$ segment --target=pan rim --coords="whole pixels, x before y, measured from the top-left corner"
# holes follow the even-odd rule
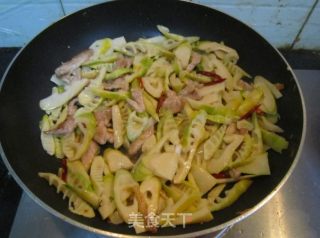
[[[274,49],[287,66],[287,69],[291,74],[297,86],[302,105],[302,114],[303,118],[302,132],[298,150],[294,159],[290,167],[285,175],[271,193],[270,193],[247,212],[219,225],[198,231],[176,235],[157,236],[157,235],[151,237],[165,238],[166,237],[190,238],[204,235],[219,231],[220,231],[237,223],[250,216],[262,207],[281,189],[293,172],[300,158],[305,141],[307,124],[307,119],[305,102],[301,87],[293,70],[287,61],[278,49],[273,46],[268,40],[246,23],[226,13],[214,8],[205,5],[184,0],[175,0],[175,1],[202,7],[219,12],[243,24],[252,30],[266,42],[270,46]],[[122,234],[96,228],[90,226],[74,220],[71,218],[62,214],[44,202],[33,193],[23,182],[13,169],[10,164],[4,152],[0,137],[0,154],[10,174],[27,195],[40,206],[51,214],[70,224],[74,225],[76,227],[101,235],[113,237],[130,238],[132,237],[143,238],[148,236]],[[65,16],[53,22],[31,39],[26,45],[22,47],[9,64],[4,73],[0,83],[0,94],[8,73],[16,60],[26,47],[28,47],[38,36],[42,34],[52,26],[65,19],[66,18],[95,7],[117,1],[118,0],[111,0],[111,1],[95,4],[79,10]]]

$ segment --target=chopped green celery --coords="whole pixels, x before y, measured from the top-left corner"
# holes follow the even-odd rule
[[[253,148],[253,141],[250,135],[246,134],[245,133],[243,142],[241,145],[239,150],[238,151],[236,160],[231,162],[228,166],[228,167],[233,168],[241,166],[246,164],[253,160],[252,159],[248,157],[251,155]]]
[[[169,78],[169,84],[175,92],[180,92],[185,85],[180,79],[179,77],[178,77],[174,74],[172,74]]]
[[[153,175],[152,171],[145,166],[143,161],[140,158],[139,161],[136,162],[132,170],[132,175],[135,181],[140,182]]]
[[[56,175],[51,173],[38,173],[39,177],[43,178],[49,182],[49,185],[55,185],[53,186],[57,188],[57,193],[63,192],[63,198],[68,197],[69,199],[69,210],[74,213],[85,217],[91,218],[95,216],[94,210],[93,209],[88,203],[83,200],[73,191],[65,184],[65,182]]]
[[[75,161],[69,162],[68,160],[67,165],[68,170],[67,177],[67,186],[76,193],[83,199],[86,201],[96,209],[99,205],[100,200],[97,194],[94,192],[92,184],[83,164],[79,161]]]
[[[151,66],[153,62],[153,60],[148,57],[145,57],[140,60],[139,64],[135,65],[134,66],[134,73],[131,75],[126,79],[129,83],[133,81],[133,80],[137,78],[142,77],[146,74],[148,70]]]
[[[112,72],[114,70],[115,64],[116,63],[102,63],[104,64],[99,64],[90,66],[91,69],[95,70],[99,70],[105,68],[107,72]]]
[[[202,168],[197,166],[192,166],[190,173],[192,174],[194,178],[196,183],[199,188],[201,195],[203,195],[207,193],[212,187],[216,185],[217,181],[209,172]]]
[[[197,81],[201,83],[208,83],[212,81],[213,80],[209,77],[199,74],[198,74],[194,72],[185,72],[184,74],[184,78],[185,77],[192,80]]]
[[[224,170],[230,163],[232,159],[233,155],[242,142],[244,137],[240,135],[233,135],[233,141],[225,147],[221,155],[217,158],[213,158],[212,161],[212,166],[211,168],[207,168],[209,169],[210,173],[214,173],[217,174]]]
[[[273,132],[278,133],[282,133],[283,131],[283,129],[278,126],[274,124],[264,116],[262,116],[260,117],[261,121],[259,121],[260,124],[263,129]]]
[[[116,149],[122,146],[122,145],[124,141],[124,126],[122,116],[120,112],[120,109],[118,105],[113,105],[112,108],[112,121],[114,136],[114,146]]]
[[[116,61],[118,59],[118,55],[114,54],[112,55],[111,55],[107,57],[97,59],[93,60],[90,60],[83,63],[82,66],[86,66],[88,67],[104,64],[108,63],[112,63]]]
[[[115,202],[117,209],[123,220],[127,223],[128,223],[130,219],[130,215],[128,214],[137,214],[138,212],[138,203],[137,199],[134,195],[135,193],[135,189],[139,188],[139,184],[134,180],[132,176],[128,171],[121,169],[117,171],[116,171],[115,175],[114,184],[114,196]]]
[[[190,98],[187,99],[187,100],[191,107],[196,110],[203,110],[209,114],[210,115],[219,115],[224,116],[227,118],[229,117],[233,119],[237,119],[237,117],[234,111],[227,107],[223,106],[217,107],[202,103],[201,101],[197,101]]]
[[[175,153],[171,153],[165,152],[167,153],[152,154],[148,160],[149,161],[145,162],[145,166],[152,171],[152,173],[161,178],[168,180],[172,180],[177,170],[178,166],[178,155]]]
[[[263,152],[263,141],[261,129],[260,127],[256,113],[253,113],[252,117],[252,121],[254,128],[252,132],[253,146],[253,153],[260,154]]]
[[[275,99],[273,95],[264,78],[260,76],[256,76],[254,80],[254,86],[261,89],[263,93],[263,96],[260,108],[263,111],[270,114],[276,114],[277,112],[277,108]]]
[[[230,117],[219,115],[208,115],[207,119],[212,122],[220,124],[229,124],[237,118],[235,117]]]
[[[103,184],[103,191],[101,195],[101,202],[99,207],[98,210],[103,220],[111,216],[114,211],[116,210],[116,206],[114,200],[114,177],[111,173],[110,175],[104,176],[102,184]]]
[[[61,85],[56,87],[55,88],[57,93],[60,94],[64,92],[65,90],[63,85]]]
[[[266,153],[262,153],[264,154],[254,156],[253,160],[249,163],[239,167],[237,167],[237,171],[238,171],[245,174],[260,175],[270,175],[270,169],[268,159],[268,154]]]
[[[161,46],[154,44],[144,42],[146,43],[142,43],[146,46],[147,50],[147,56],[151,58],[156,58],[162,56],[163,56],[170,59],[174,58],[174,54],[170,51],[169,51]]]
[[[210,204],[211,208],[211,211],[218,211],[230,206],[245,192],[246,192],[252,183],[252,181],[251,180],[243,179],[245,180],[241,180],[235,184],[232,188],[226,191],[225,194],[226,196],[222,198],[220,197],[218,197],[214,203]]]
[[[140,192],[142,195],[147,205],[149,214],[152,213],[156,214],[158,212],[159,200],[160,196],[161,184],[160,180],[156,177],[151,177],[147,178],[141,183],[140,188]]]
[[[64,154],[62,148],[62,143],[60,138],[56,137],[54,137],[55,151],[54,155],[58,158],[60,159],[64,158],[65,155]]]
[[[94,52],[94,56],[99,57],[97,56],[102,55],[106,53],[112,46],[112,40],[109,38],[103,38],[105,39],[101,39],[94,42],[89,48],[93,50]]]
[[[262,129],[261,128],[262,138],[264,143],[268,146],[269,146],[275,151],[279,153],[282,153],[282,150],[287,149],[289,144],[287,140],[283,137],[272,132]]]
[[[117,92],[107,91],[99,88],[93,87],[92,86],[91,90],[93,94],[98,96],[102,98],[109,99],[121,100],[125,100],[129,98],[129,93],[127,92],[121,91]]]
[[[105,161],[108,165],[111,172],[113,173],[120,169],[131,169],[133,166],[133,164],[127,156],[119,151],[114,149],[109,148],[104,151],[103,157]]]
[[[126,127],[127,135],[127,136],[130,141],[134,141],[135,139],[139,137],[144,130],[149,125],[148,121],[149,117],[148,116],[140,117],[136,115],[136,111],[134,111],[130,113]]]
[[[159,121],[159,117],[156,111],[157,105],[157,101],[147,93],[144,90],[143,92],[143,101],[147,112],[151,117],[157,121]]]
[[[214,154],[221,144],[223,140],[224,135],[227,127],[225,126],[227,125],[221,125],[219,129],[208,138],[204,143],[203,155],[205,160],[209,160]]]
[[[166,114],[162,115],[164,116],[161,116],[159,121],[157,125],[157,127],[156,136],[157,140],[161,140],[160,139],[163,135],[163,126],[166,119]]]
[[[126,74],[134,72],[133,71],[133,70],[129,68],[120,68],[118,69],[117,69],[110,73],[106,74],[104,79],[107,80],[111,80],[116,79]]]
[[[187,118],[191,120],[195,114],[195,112],[192,107],[191,107],[189,102],[187,103],[185,103],[183,110],[187,117]]]
[[[237,114],[241,117],[244,116],[257,106],[259,105],[263,96],[263,92],[260,88],[256,88],[258,89],[255,89],[251,92],[249,94],[245,99],[240,105],[237,110]]]
[[[56,148],[54,137],[55,136],[45,133],[45,131],[50,130],[52,122],[51,122],[49,117],[48,115],[44,115],[42,118],[41,125],[41,140],[42,146],[46,152],[50,155],[54,155],[55,153]]]
[[[277,123],[280,117],[281,116],[277,113],[278,114],[265,114],[266,119],[272,123],[275,124]]]
[[[181,65],[177,58],[175,58],[172,60],[172,64],[171,62],[174,71],[176,75],[179,75],[182,70]]]
[[[168,196],[168,197],[172,198],[174,202],[177,202],[181,197],[184,192],[182,191],[176,186],[172,184],[168,185],[167,186],[164,180],[162,183],[162,187]]]
[[[177,34],[171,33],[170,34],[170,30],[166,27],[161,25],[157,25],[158,30],[167,38],[170,39],[180,42],[180,41],[184,41],[185,38],[182,36]]]
[[[59,94],[55,93],[46,98],[41,100],[39,104],[41,109],[45,111],[51,110],[59,107],[65,104],[71,99],[74,97],[87,85],[88,81],[87,79],[83,79],[81,80],[75,80],[70,83],[70,84],[65,86],[65,91]]]
[[[176,57],[180,63],[183,69],[185,69],[188,65],[191,55],[192,51],[192,48],[190,44],[188,43],[184,43],[180,45],[174,50],[174,53]]]

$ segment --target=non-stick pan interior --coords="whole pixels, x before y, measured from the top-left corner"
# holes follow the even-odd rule
[[[237,50],[240,56],[239,65],[252,75],[262,75],[273,82],[279,82],[285,84],[284,97],[278,101],[278,109],[281,117],[280,125],[285,131],[284,135],[290,142],[289,149],[280,154],[269,152],[270,163],[272,175],[255,179],[250,189],[232,206],[220,212],[214,213],[214,221],[205,224],[189,225],[184,229],[180,227],[161,229],[158,234],[166,236],[182,234],[199,231],[225,223],[238,216],[238,212],[254,207],[274,190],[287,173],[295,158],[300,144],[303,128],[303,109],[302,102],[296,82],[292,73],[287,65],[274,48],[255,32],[242,23],[218,11],[190,3],[169,0],[147,1],[118,1],[110,2],[91,7],[73,14],[50,26],[27,45],[13,63],[5,76],[0,95],[0,134],[1,144],[8,163],[18,178],[29,191],[50,207],[59,213],[73,220],[94,228],[122,234],[135,234],[127,225],[111,225],[102,220],[98,214],[95,219],[88,219],[72,214],[68,209],[67,201],[63,201],[53,188],[48,186],[47,182],[36,176],[39,171],[57,172],[59,161],[47,155],[41,147],[40,139],[39,124],[42,114],[38,105],[40,100],[51,93],[52,84],[49,80],[55,68],[61,63],[87,47],[95,40],[99,38],[125,36],[127,40],[134,40],[141,37],[150,37],[158,34],[156,24],[166,25],[173,32],[185,35],[192,35],[199,36],[203,39],[221,41]]]

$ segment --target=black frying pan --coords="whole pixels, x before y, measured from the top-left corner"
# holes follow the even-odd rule
[[[261,74],[273,82],[280,82],[285,84],[284,97],[278,101],[279,112],[281,116],[280,125],[285,131],[284,135],[290,142],[290,147],[281,154],[270,152],[270,163],[272,175],[255,179],[254,183],[246,193],[232,206],[214,214],[215,219],[208,223],[187,226],[184,230],[182,227],[161,229],[157,235],[165,236],[186,234],[194,236],[221,229],[242,219],[262,206],[280,187],[288,177],[297,161],[305,133],[305,111],[302,97],[299,87],[290,67],[278,51],[274,48],[264,39],[246,25],[223,13],[206,7],[190,3],[171,0],[127,1],[108,2],[85,9],[66,17],[49,27],[31,41],[18,55],[8,69],[2,81],[0,99],[0,136],[2,151],[2,156],[8,168],[22,188],[42,206],[55,215],[73,224],[92,231],[109,235],[125,234],[134,236],[134,231],[126,225],[112,225],[102,221],[98,215],[93,220],[72,214],[68,209],[67,201],[63,201],[53,188],[48,186],[47,182],[36,175],[40,171],[47,171],[55,173],[59,165],[59,161],[47,155],[41,147],[39,128],[38,124],[42,114],[38,105],[39,100],[49,95],[52,85],[49,79],[54,70],[61,62],[69,59],[74,55],[86,48],[95,40],[107,36],[111,38],[124,35],[128,40],[134,40],[140,37],[149,37],[159,34],[155,28],[158,23],[169,27],[174,32],[185,35],[196,35],[204,39],[223,41],[228,45],[238,50],[240,57],[240,66],[247,70],[251,75]],[[253,208],[243,215],[239,216],[238,212],[243,211],[249,208]]]

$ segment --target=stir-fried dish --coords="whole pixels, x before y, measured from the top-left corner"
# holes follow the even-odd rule
[[[129,42],[123,37],[112,39],[106,38],[95,41],[90,47],[57,68],[51,79],[55,85],[50,96],[40,101],[40,107],[45,113],[40,123],[42,146],[47,153],[62,161],[57,174],[49,173],[39,173],[40,177],[44,178],[69,200],[69,211],[90,218],[98,214],[104,219],[114,224],[130,223],[137,233],[148,231],[155,232],[161,227],[207,222],[213,219],[214,212],[221,210],[233,204],[251,185],[253,176],[270,175],[267,150],[271,149],[280,153],[289,146],[285,138],[278,134],[284,131],[276,124],[279,118],[276,102],[281,96],[282,84],[274,84],[261,76],[252,77],[237,64],[239,56],[236,50],[222,43],[201,40],[196,36],[186,37],[172,33],[166,27],[158,26],[161,35],[155,37]],[[162,216],[170,214],[170,225]],[[140,222],[133,222],[133,218],[138,218]],[[187,218],[180,214],[188,214]]]

